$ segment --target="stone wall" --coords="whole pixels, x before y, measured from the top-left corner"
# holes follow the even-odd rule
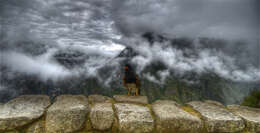
[[[116,95],[112,98],[99,95],[91,95],[87,97],[80,95],[62,95],[57,97],[52,104],[48,96],[40,95],[23,95],[4,104],[0,104],[0,133],[260,133],[260,109],[251,108],[237,105],[233,105],[225,106],[218,102],[214,101],[194,101],[184,105],[180,105],[173,101],[165,100],[158,100],[151,104],[148,104],[147,96],[132,96]]]

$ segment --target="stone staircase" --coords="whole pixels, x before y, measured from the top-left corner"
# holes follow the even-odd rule
[[[253,108],[236,105],[231,105],[225,106],[218,102],[208,100],[203,102],[199,101],[193,101],[182,106],[173,101],[167,100],[158,100],[151,104],[148,104],[147,96],[134,96],[116,95],[112,98],[100,95],[89,95],[88,97],[81,95],[62,95],[57,97],[53,103],[51,103],[50,98],[44,95],[25,95],[16,98],[4,104],[0,104],[0,133],[260,133],[260,109]]]

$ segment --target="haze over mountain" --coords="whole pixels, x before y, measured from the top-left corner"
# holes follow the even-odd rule
[[[121,84],[122,70],[122,65],[127,62],[131,63],[143,80],[143,93],[153,100],[160,96],[168,98],[175,96],[181,101],[189,100],[188,97],[199,99],[214,99],[226,103],[238,102],[254,88],[259,89],[260,75],[260,60],[258,40],[260,27],[259,12],[260,2],[256,0],[177,0],[141,0],[47,0],[9,0],[0,2],[0,27],[1,35],[0,42],[1,62],[0,67],[1,71],[0,101],[6,101],[11,98],[23,94],[45,93],[56,96],[61,93],[82,93],[86,94],[99,93],[110,95],[114,93],[123,93],[124,89]],[[169,96],[164,95],[169,92]]]

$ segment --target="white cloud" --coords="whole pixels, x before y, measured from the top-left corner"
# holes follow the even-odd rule
[[[260,69],[252,66],[243,69],[238,66],[235,61],[235,57],[231,57],[220,51],[213,49],[208,48],[206,49],[192,49],[197,52],[197,56],[193,57],[191,55],[187,57],[183,54],[187,54],[184,50],[171,47],[169,42],[160,43],[156,43],[153,45],[151,45],[146,41],[140,38],[135,40],[131,39],[124,39],[128,41],[130,46],[138,51],[140,55],[135,57],[131,60],[133,63],[138,65],[137,71],[139,73],[144,70],[145,67],[154,61],[160,61],[167,65],[167,70],[163,72],[159,73],[162,79],[165,79],[165,77],[169,76],[169,70],[174,70],[175,73],[182,75],[186,73],[193,72],[200,74],[209,72],[213,72],[222,77],[228,79],[235,81],[242,82],[255,82],[260,80]],[[155,81],[151,75],[145,75],[153,81]]]
[[[35,75],[45,81],[49,79],[58,80],[59,78],[63,78],[67,76],[71,75],[70,71],[59,65],[54,61],[52,59],[50,53],[35,57],[34,57],[20,53],[12,52],[5,52],[1,54],[1,58],[3,59],[3,65],[5,65],[13,71],[15,72],[19,72],[29,74]]]
[[[59,50],[70,49],[80,51],[89,56],[86,62],[82,67],[75,71],[83,71],[87,70],[88,75],[96,75],[96,70],[118,54],[124,47],[119,42],[127,46],[131,46],[142,55],[132,58],[132,61],[139,66],[137,71],[140,72],[150,63],[155,60],[163,61],[169,69],[173,69],[182,74],[191,71],[202,73],[209,69],[224,77],[236,80],[254,80],[259,78],[259,70],[253,67],[248,67],[244,70],[240,69],[235,62],[237,58],[235,55],[230,57],[224,53],[220,53],[211,49],[195,51],[200,55],[196,58],[184,56],[185,50],[174,49],[166,43],[156,43],[152,46],[145,41],[137,37],[140,33],[153,32],[170,38],[186,36],[191,37],[215,37],[232,39],[237,38],[247,38],[255,36],[255,18],[257,14],[253,8],[252,0],[158,0],[99,0],[89,1],[81,0],[75,1],[71,0],[45,1],[38,1],[31,2],[27,0],[23,0],[16,6],[6,2],[0,2],[0,8],[4,6],[4,12],[1,13],[8,19],[18,23],[8,24],[6,31],[7,35],[4,39],[8,43],[9,51],[5,51],[3,55],[6,58],[3,64],[8,66],[15,71],[38,75],[44,80],[49,78],[56,79],[70,75],[75,73],[74,70],[68,70],[53,60],[53,53],[49,50],[42,54],[34,57],[25,53],[21,53],[14,52],[20,42],[27,41],[40,42],[44,45],[49,45]],[[17,14],[21,10],[25,10],[21,14]],[[126,39],[129,34],[132,37]],[[168,74],[161,74],[163,77]],[[235,50],[236,47],[231,47]]]

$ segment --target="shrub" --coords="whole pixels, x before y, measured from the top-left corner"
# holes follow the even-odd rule
[[[260,107],[259,103],[260,105],[260,91],[255,91],[257,90],[253,91],[252,91],[249,96],[246,96],[243,101],[242,104],[243,106],[256,107],[260,108],[259,105]]]

